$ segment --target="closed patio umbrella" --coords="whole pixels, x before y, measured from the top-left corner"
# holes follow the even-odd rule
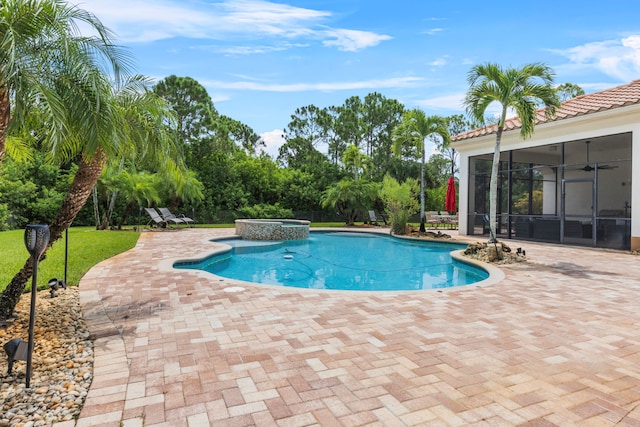
[[[445,202],[445,207],[446,211],[452,214],[457,211],[456,202],[456,196],[455,181],[453,176],[450,176],[448,183]]]

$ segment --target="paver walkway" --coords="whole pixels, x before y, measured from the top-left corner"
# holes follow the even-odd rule
[[[174,231],[143,233],[136,248],[95,266],[80,282],[81,301],[90,330],[95,336],[95,376],[77,426],[333,426],[403,426],[468,425],[591,426],[640,425],[640,258],[627,253],[513,242],[526,250],[529,262],[502,267],[506,277],[502,282],[484,287],[471,286],[440,291],[378,293],[322,291],[239,284],[194,271],[170,269],[173,259],[211,252],[213,237],[232,234],[233,230],[189,229]]]

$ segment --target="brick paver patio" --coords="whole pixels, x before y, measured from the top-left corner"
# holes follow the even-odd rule
[[[506,279],[490,286],[471,286],[440,291],[369,293],[305,290],[242,284],[195,271],[171,269],[172,261],[212,252],[211,237],[233,234],[233,230],[209,229],[187,229],[143,233],[136,248],[95,266],[80,282],[81,301],[89,327],[95,337],[95,376],[77,426],[341,426],[407,426],[466,425],[591,426],[640,425],[640,258],[622,252],[511,242],[526,249],[529,262],[502,267]]]

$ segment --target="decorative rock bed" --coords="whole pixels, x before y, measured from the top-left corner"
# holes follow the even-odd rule
[[[239,219],[235,221],[236,234],[247,240],[299,240],[308,238],[310,221],[303,220],[283,219]]]
[[[510,247],[503,242],[497,242],[496,245],[485,242],[470,243],[465,250],[464,255],[471,258],[485,262],[497,264],[509,264],[526,261],[526,252],[518,248],[517,252],[513,252]]]

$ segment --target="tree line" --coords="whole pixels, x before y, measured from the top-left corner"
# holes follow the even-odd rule
[[[350,162],[355,153],[366,157],[366,170],[361,177],[379,184],[387,174],[400,181],[418,176],[420,167],[425,167],[425,192],[428,210],[444,210],[444,186],[455,162],[444,139],[434,139],[440,151],[431,156],[423,166],[415,157],[415,149],[408,146],[394,151],[394,131],[402,121],[405,107],[397,101],[374,92],[363,98],[350,96],[343,105],[321,108],[311,104],[295,110],[285,130],[285,141],[275,159],[261,152],[264,142],[249,126],[219,113],[205,88],[193,78],[172,75],[149,87],[149,93],[157,95],[170,109],[176,150],[184,167],[163,169],[163,165],[129,154],[108,158],[87,202],[72,222],[76,225],[95,225],[98,229],[115,228],[147,222],[140,212],[141,207],[161,205],[196,216],[200,223],[231,223],[238,217],[292,217],[301,212],[324,212],[326,218],[335,218],[335,206],[322,206],[322,193],[352,173]],[[76,170],[74,160],[58,164],[46,160],[44,147],[36,144],[26,147],[22,156],[8,156],[0,173],[0,229],[22,228],[29,222],[49,222],[66,192],[65,179]],[[462,115],[446,118],[455,133],[470,128]],[[368,207],[382,210],[381,200],[375,198]]]

